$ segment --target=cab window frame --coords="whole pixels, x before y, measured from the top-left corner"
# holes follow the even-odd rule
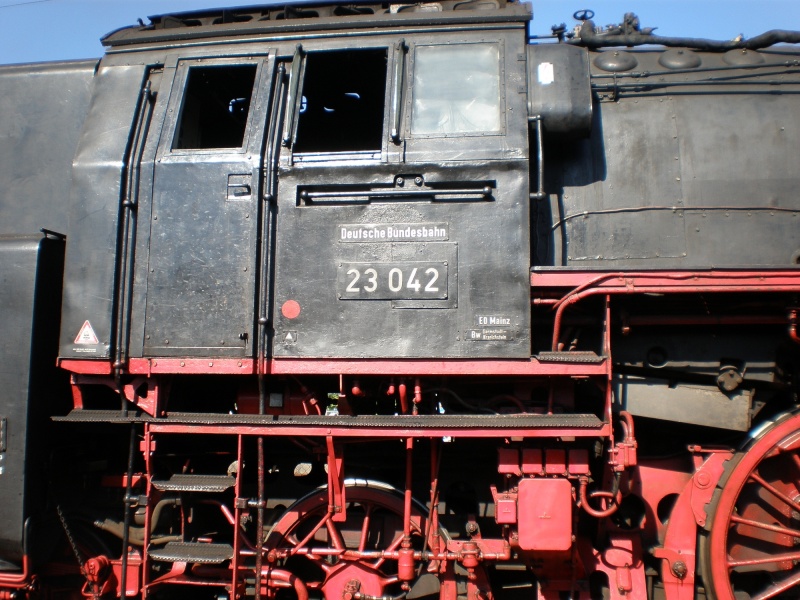
[[[419,42],[415,41],[409,45],[405,78],[405,98],[403,104],[403,128],[404,136],[410,140],[441,139],[505,136],[507,132],[506,69],[505,42],[501,39],[461,39],[445,42],[429,41]],[[418,48],[473,46],[475,45],[491,45],[497,47],[498,61],[498,110],[499,128],[495,130],[452,132],[413,132],[415,94],[415,83],[419,59],[417,53]]]
[[[260,110],[262,79],[266,64],[270,58],[270,52],[262,55],[234,56],[209,58],[203,57],[182,57],[177,59],[167,109],[166,121],[163,125],[163,129],[167,134],[161,136],[159,154],[165,157],[171,156],[200,155],[217,155],[221,154],[238,155],[250,152],[254,128],[264,126],[257,121]],[[254,66],[255,70],[241,145],[237,146],[204,147],[192,148],[176,146],[185,106],[192,69],[237,67]]]
[[[390,143],[388,130],[391,117],[391,94],[393,87],[392,75],[394,63],[397,59],[392,44],[379,44],[354,47],[349,45],[323,47],[302,47],[301,52],[302,56],[298,76],[299,82],[294,108],[295,113],[292,123],[284,123],[283,127],[291,127],[290,141],[282,151],[282,161],[289,165],[297,163],[306,165],[335,163],[340,162],[348,164],[373,164],[393,162],[392,155],[397,152],[394,144]],[[305,150],[297,148],[298,134],[301,118],[301,106],[305,95],[308,71],[308,57],[313,55],[332,54],[343,52],[357,53],[362,52],[382,53],[385,58],[383,94],[376,94],[382,101],[381,120],[379,142],[375,147],[363,150]],[[292,64],[291,60],[285,63],[289,72]]]

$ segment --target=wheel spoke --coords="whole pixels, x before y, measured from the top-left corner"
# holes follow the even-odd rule
[[[795,586],[800,582],[800,571],[790,576],[783,579],[759,594],[751,597],[751,600],[767,600],[774,597]]]
[[[404,536],[402,532],[397,536],[396,536],[391,545],[387,549],[387,551],[391,552],[398,549],[402,543]],[[373,568],[378,569],[385,561],[384,557],[376,561],[372,564]]]
[[[768,556],[757,558],[752,558],[737,560],[728,560],[728,568],[733,569],[737,567],[761,565],[765,565],[788,561],[796,561],[800,560],[800,552],[791,552],[793,553],[773,554]]]
[[[800,482],[800,455],[797,450],[793,450],[788,454],[791,458],[791,462],[794,467],[794,474],[791,480],[793,485],[796,492],[800,495],[800,485],[797,483]]]
[[[326,525],[330,538],[331,545],[337,550],[344,551],[346,547],[344,540],[340,532],[336,526],[330,518],[326,523]]]
[[[291,554],[294,554],[298,548],[302,548],[306,546],[311,539],[312,539],[322,526],[327,524],[331,517],[331,513],[326,513],[323,517],[315,526],[307,536],[303,540],[303,541],[297,544]]]
[[[796,451],[792,451],[794,452],[791,452],[791,459],[798,471],[800,471],[800,456]]]
[[[358,551],[363,552],[366,546],[368,538],[368,534],[371,523],[371,519],[373,507],[374,505],[370,504],[364,507],[365,511],[364,519],[362,525],[361,532],[361,536],[359,542]]]
[[[732,522],[785,535],[800,538],[800,530],[793,529],[776,525],[772,525],[758,521],[743,518],[736,515],[731,515],[731,522]],[[763,539],[768,540],[768,538],[764,538]]]
[[[800,505],[791,498],[770,484],[764,479],[754,470],[749,477],[760,484],[764,489],[768,491],[774,496],[781,501],[794,510],[800,511]]]
[[[293,533],[283,539],[290,544],[293,550],[289,554],[303,556],[315,564],[327,574],[328,574],[333,567],[324,561],[324,557],[307,552],[302,548],[298,548],[299,544],[297,537]]]

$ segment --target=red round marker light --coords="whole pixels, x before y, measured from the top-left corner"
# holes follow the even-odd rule
[[[294,300],[288,300],[282,305],[281,312],[284,317],[288,319],[294,319],[298,317],[301,311],[301,308],[298,302]]]

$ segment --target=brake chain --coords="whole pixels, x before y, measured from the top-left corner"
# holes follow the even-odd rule
[[[92,595],[92,600],[101,600],[97,589],[97,585],[91,580],[86,571],[85,565],[85,561],[82,557],[77,544],[70,530],[66,519],[61,508],[60,504],[56,504],[56,511],[66,536],[80,569],[80,572],[86,580]]]
[[[57,504],[56,507],[57,514],[76,559],[80,567],[82,574],[84,571],[85,562],[82,558],[81,554],[68,526],[66,519],[59,504]]]

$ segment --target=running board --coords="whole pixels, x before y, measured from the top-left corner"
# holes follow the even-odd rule
[[[52,418],[61,422],[86,422],[123,423],[140,422],[160,425],[268,427],[273,428],[323,427],[357,429],[403,429],[426,430],[447,429],[466,430],[485,429],[489,430],[512,429],[601,429],[604,424],[595,414],[534,414],[530,413],[463,415],[458,414],[434,415],[386,415],[340,416],[306,415],[294,416],[200,413],[172,413],[167,416],[155,418],[145,414],[123,414],[118,411],[74,410],[66,416]]]

